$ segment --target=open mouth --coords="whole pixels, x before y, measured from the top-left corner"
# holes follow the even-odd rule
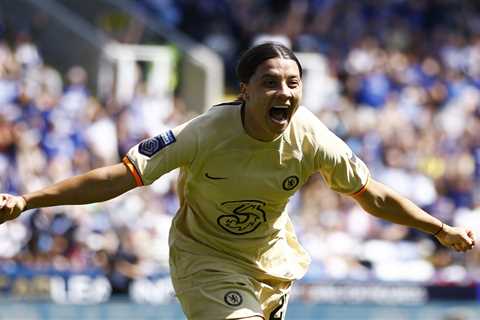
[[[278,105],[280,106],[275,106],[270,109],[269,114],[270,117],[272,121],[276,123],[283,124],[288,121],[289,115],[289,107],[287,106],[282,106]]]

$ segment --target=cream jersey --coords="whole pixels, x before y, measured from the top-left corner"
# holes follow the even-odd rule
[[[173,221],[170,232],[171,268],[172,278],[182,278],[203,270],[213,270],[246,273],[260,280],[265,279],[284,281],[297,279],[303,276],[310,262],[310,258],[298,241],[286,209],[287,201],[307,180],[314,172],[319,172],[331,189],[342,193],[351,194],[361,191],[368,182],[369,172],[364,163],[355,156],[347,145],[324,126],[320,120],[304,107],[299,107],[285,132],[273,141],[265,142],[254,139],[245,132],[242,124],[240,104],[224,104],[215,107],[188,122],[158,136],[144,141],[130,149],[124,160],[137,181],[137,185],[148,185],[164,174],[177,167],[181,167],[178,188],[180,207]]]

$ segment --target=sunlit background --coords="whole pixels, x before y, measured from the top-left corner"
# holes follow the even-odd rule
[[[240,53],[253,44],[273,40],[289,45],[298,55],[305,69],[303,103],[340,137],[367,163],[374,177],[403,194],[429,212],[451,225],[470,227],[480,235],[480,3],[475,1],[433,0],[283,0],[0,0],[0,191],[19,194],[35,190],[62,179],[101,166],[117,163],[132,145],[192,118],[217,103],[233,100],[239,87],[233,70]],[[167,238],[170,222],[178,206],[175,187],[176,171],[145,187],[106,203],[72,207],[59,207],[28,211],[18,219],[0,226],[0,319],[183,319],[169,279]],[[295,284],[286,319],[480,319],[480,254],[477,248],[463,255],[443,248],[431,237],[414,230],[384,222],[366,214],[349,199],[330,191],[319,176],[313,177],[292,200],[289,207],[300,240],[312,256],[312,264],[305,278]]]

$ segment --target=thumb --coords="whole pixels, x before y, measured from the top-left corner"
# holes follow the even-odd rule
[[[474,230],[469,229],[468,231],[467,229],[467,234],[469,238],[473,241],[474,244],[475,240],[475,235],[473,231]]]
[[[9,213],[10,219],[16,218],[23,210],[25,207],[26,201],[22,198],[24,197],[16,196],[12,196],[8,198],[7,198],[5,207],[8,209]]]
[[[0,208],[4,207],[6,206],[8,201],[11,197],[11,195],[9,194],[1,193],[0,196]]]

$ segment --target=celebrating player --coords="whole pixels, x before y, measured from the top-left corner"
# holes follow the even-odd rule
[[[266,43],[249,49],[241,58],[237,67],[237,74],[240,81],[240,96],[238,101],[215,106],[205,113],[178,127],[146,140],[131,148],[121,163],[91,171],[85,174],[70,178],[36,192],[18,196],[3,194],[0,199],[0,223],[16,218],[25,210],[49,206],[90,203],[108,200],[139,186],[149,185],[162,175],[176,168],[181,168],[178,184],[180,207],[172,223],[170,234],[170,255],[171,275],[177,296],[188,319],[284,319],[291,283],[304,275],[309,264],[309,256],[297,241],[291,221],[285,209],[289,199],[314,173],[319,172],[331,189],[351,197],[370,214],[392,222],[412,227],[435,236],[441,244],[459,251],[466,251],[474,246],[474,236],[471,230],[452,227],[425,212],[411,202],[372,178],[367,167],[346,144],[325,127],[320,120],[300,104],[302,93],[302,68],[297,58],[290,49],[275,43]]]

